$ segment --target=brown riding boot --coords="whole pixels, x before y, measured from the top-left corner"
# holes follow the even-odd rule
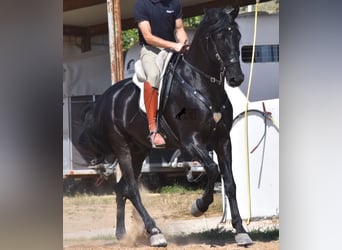
[[[158,90],[152,87],[149,83],[149,82],[145,81],[144,84],[144,100],[145,104],[148,123],[150,134],[150,140],[153,148],[160,148],[165,146],[165,141],[163,137],[158,133],[157,132],[156,119],[158,100]]]

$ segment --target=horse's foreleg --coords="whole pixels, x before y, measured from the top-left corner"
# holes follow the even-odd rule
[[[191,212],[193,216],[200,216],[205,212],[206,212],[209,206],[213,201],[213,197],[214,189],[215,182],[219,175],[218,169],[216,163],[210,158],[209,153],[204,147],[201,147],[197,145],[192,146],[190,153],[197,158],[199,158],[206,171],[206,172],[208,179],[207,186],[206,184],[205,190],[201,198],[197,199],[193,204],[191,208]]]
[[[222,144],[216,152],[218,156],[220,169],[222,175],[224,180],[224,186],[226,194],[228,198],[231,213],[232,225],[236,230],[236,234],[235,239],[238,245],[248,245],[253,244],[253,242],[246,232],[242,224],[242,220],[239,211],[236,196],[236,186],[233,175],[232,170],[232,163],[231,142],[229,138],[225,143]]]

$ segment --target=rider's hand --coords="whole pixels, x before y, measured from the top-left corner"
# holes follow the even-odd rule
[[[173,48],[174,51],[179,52],[182,50],[184,44],[180,43],[176,43],[174,47]]]
[[[182,43],[176,43],[176,45],[173,50],[178,53],[184,53],[189,50],[190,46],[187,42],[187,40],[184,44]]]

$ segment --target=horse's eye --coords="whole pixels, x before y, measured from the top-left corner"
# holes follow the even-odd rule
[[[230,27],[228,27],[227,30],[230,31],[233,29]]]

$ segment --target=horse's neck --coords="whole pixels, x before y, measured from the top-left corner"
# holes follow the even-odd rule
[[[202,54],[195,50],[193,51],[189,51],[184,57],[185,61],[186,60],[180,70],[181,74],[186,81],[196,90],[202,93],[211,103],[222,102],[222,99],[225,99],[225,95],[224,86],[223,82],[218,82],[220,67],[214,64],[209,60],[208,55]],[[197,76],[195,77],[189,77],[189,70]],[[215,83],[211,82],[210,77],[215,77],[216,79]],[[208,71],[209,68],[213,71]],[[200,70],[203,73],[199,73]],[[204,76],[203,72],[206,74]],[[211,69],[214,68],[214,70]]]
[[[184,57],[192,66],[196,68],[210,76],[218,78],[220,71],[219,73],[220,68],[218,65],[214,65],[212,61],[211,62],[207,52],[202,50],[199,45],[192,45],[190,49],[186,55]]]
[[[181,66],[176,68],[176,79],[180,84],[182,86],[181,91],[193,94],[199,102],[203,104],[210,110],[214,112],[221,110],[221,108],[226,102],[226,95],[224,89],[224,84],[220,84],[211,82],[209,78],[199,73],[197,69],[195,70],[192,65],[190,66],[190,62],[183,62],[179,65]],[[176,90],[178,92],[181,90],[177,87]]]

